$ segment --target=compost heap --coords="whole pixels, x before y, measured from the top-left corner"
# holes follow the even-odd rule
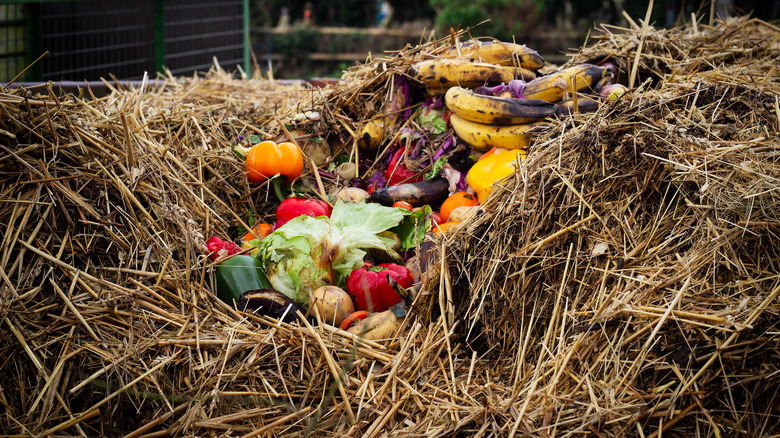
[[[603,101],[591,112],[549,118],[514,175],[499,181],[477,214],[433,236],[432,261],[403,325],[392,341],[361,341],[327,324],[289,323],[231,307],[216,298],[208,281],[215,265],[204,253],[206,237],[236,238],[256,220],[269,220],[277,204],[267,184],[249,185],[235,147],[251,137],[285,139],[323,138],[329,148],[317,176],[308,169],[310,192],[328,196],[345,184],[332,168],[352,160],[367,183],[399,147],[386,143],[373,150],[354,147],[367,121],[390,115],[382,112],[396,78],[466,39],[463,34],[402,50],[348,70],[338,85],[322,89],[258,79],[235,79],[217,67],[203,78],[167,78],[162,89],[114,90],[107,96],[56,96],[51,88],[4,91],[0,96],[2,250],[0,256],[2,339],[0,346],[1,429],[9,434],[66,435],[393,436],[523,435],[550,436],[568,433],[632,436],[756,436],[778,433],[778,336],[780,166],[778,160],[780,31],[765,21],[741,19],[662,31],[632,24],[630,29],[605,28],[595,43],[576,52],[563,68],[584,63],[614,65],[614,80],[630,88],[620,97]],[[428,141],[408,168],[421,174],[464,143]]]

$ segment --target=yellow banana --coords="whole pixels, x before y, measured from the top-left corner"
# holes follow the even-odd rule
[[[391,308],[384,311],[372,314],[348,329],[348,332],[368,340],[379,340],[392,338],[403,323],[403,317],[397,317]]]
[[[521,67],[509,66],[500,66],[505,70],[509,72],[513,75],[515,79],[520,79],[529,82],[535,80],[537,77],[535,71]]]
[[[494,147],[509,149],[527,149],[538,135],[550,129],[552,125],[544,122],[510,125],[492,125],[477,123],[461,118],[456,114],[452,114],[450,120],[451,125],[457,136],[475,149],[482,151],[487,151]]]
[[[525,97],[531,99],[539,99],[551,102],[556,102],[567,99],[571,93],[586,90],[594,87],[608,74],[608,68],[589,64],[580,64],[549,75],[543,76],[527,83],[525,89]]]
[[[514,79],[513,74],[496,65],[459,59],[436,59],[418,62],[409,69],[409,76],[415,81],[423,85],[428,90],[428,94],[443,94],[448,89],[455,86],[460,86],[474,88],[485,85],[495,85],[508,82]]]
[[[511,66],[516,65],[531,70],[537,70],[544,66],[544,59],[535,51],[523,45],[508,42],[494,41],[485,41],[471,40],[464,43],[459,47],[454,47],[442,53],[442,58],[454,58],[467,59],[471,61]]]
[[[522,99],[482,95],[460,87],[452,87],[445,93],[445,103],[452,112],[464,119],[483,124],[502,125],[513,125],[540,121],[555,114],[556,110],[556,104],[536,99]]]
[[[383,142],[385,135],[386,127],[389,122],[385,116],[380,118],[372,119],[365,123],[359,133],[358,140],[358,146],[369,149],[377,149]]]

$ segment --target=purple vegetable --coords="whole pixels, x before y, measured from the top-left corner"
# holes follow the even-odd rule
[[[352,178],[350,181],[350,187],[353,187],[363,189],[367,189],[368,186],[364,180],[356,177],[357,178]]]
[[[473,93],[482,95],[495,96],[499,95],[509,90],[511,98],[525,98],[524,93],[526,82],[519,79],[514,79],[507,84],[503,84],[491,87],[482,86],[475,89]]]
[[[443,108],[444,108],[444,96],[431,96],[426,99],[425,100],[425,104],[423,104],[423,106],[427,106],[431,108],[432,109],[439,110]]]
[[[457,182],[458,191],[462,191],[463,192],[467,191],[468,185],[466,180],[467,174],[467,172],[461,172],[460,175],[460,179],[458,183]]]
[[[383,171],[377,171],[370,177],[367,183],[368,187],[369,186],[375,185],[375,188],[382,188],[386,186],[387,182]]]
[[[480,86],[472,91],[476,94],[481,95],[493,96],[494,94],[491,87]]]
[[[524,90],[526,85],[526,82],[522,80],[511,80],[507,85],[507,87],[510,92],[512,98],[516,98],[521,99],[525,98],[524,94]]]
[[[399,148],[400,147],[396,145],[389,148],[385,157],[385,163],[388,167],[389,166],[392,159],[395,154]]]
[[[448,138],[437,151],[434,155],[433,160],[434,162],[446,152],[450,147],[454,145],[454,138],[453,136],[449,136]]]
[[[399,98],[403,103],[404,108],[391,108],[394,112],[403,109],[405,110],[400,115],[402,120],[407,120],[412,114],[412,108],[408,104],[411,100],[411,87],[405,76],[399,75],[395,75],[394,80],[394,86],[400,95]],[[395,101],[397,107],[399,103]]]

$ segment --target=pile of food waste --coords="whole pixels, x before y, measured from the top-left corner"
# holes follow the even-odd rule
[[[262,185],[278,203],[272,223],[256,221],[239,241],[226,243],[221,236],[212,236],[207,243],[207,252],[217,263],[225,256],[249,252],[218,264],[216,294],[228,304],[238,303],[242,311],[251,303],[254,311],[279,317],[277,308],[303,314],[315,308],[327,315],[344,315],[327,321],[336,326],[355,310],[361,315],[387,311],[391,306],[413,303],[414,294],[422,288],[423,274],[433,266],[431,237],[478,216],[494,185],[512,175],[538,136],[554,137],[553,127],[572,115],[596,111],[602,104],[616,101],[629,89],[616,81],[616,66],[582,63],[542,74],[544,59],[535,51],[523,45],[492,40],[468,40],[462,43],[457,44],[423,60],[406,63],[405,69],[386,75],[381,103],[361,121],[356,114],[336,113],[344,124],[324,116],[318,106],[274,121],[279,134],[274,138],[252,135],[241,137],[231,149],[244,164],[248,183]],[[223,278],[240,263],[244,270],[257,270],[259,279],[237,288]],[[254,292],[262,288],[276,295],[275,305],[265,305]],[[328,99],[345,96],[336,88],[320,92],[327,108]],[[325,286],[333,296],[326,304],[315,296]],[[330,144],[334,138],[344,151],[335,155]],[[395,315],[405,316],[406,309],[395,309]],[[392,337],[393,331],[381,330],[383,336]],[[355,279],[368,275],[379,279]],[[247,301],[245,292],[255,298]]]
[[[525,44],[470,36],[467,30],[373,57],[348,69],[338,81],[281,81],[235,76],[216,65],[207,74],[180,79],[167,74],[136,89],[106,82],[111,93],[97,98],[90,89],[58,96],[55,84],[0,90],[0,224],[0,323],[5,333],[0,344],[0,429],[9,435],[154,436],[559,436],[762,436],[777,434],[779,328],[780,130],[780,29],[770,23],[744,17],[661,30],[629,20],[626,28],[604,26],[563,65],[551,65]]]

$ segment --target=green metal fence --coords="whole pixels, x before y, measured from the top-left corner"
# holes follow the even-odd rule
[[[188,75],[195,71],[205,71],[212,65],[215,57],[229,71],[239,64],[247,71],[249,64],[249,45],[245,42],[248,31],[248,0],[141,0],[126,2],[98,0],[44,1],[15,0],[0,0],[0,82],[8,82],[46,51],[47,55],[27,70],[18,80],[28,82],[74,80],[97,80],[113,76],[119,79],[140,79],[146,71],[152,78],[166,66],[174,75]]]
[[[22,71],[27,64],[26,42],[24,5],[15,4],[0,4],[0,81],[6,81],[11,79],[18,73]]]

